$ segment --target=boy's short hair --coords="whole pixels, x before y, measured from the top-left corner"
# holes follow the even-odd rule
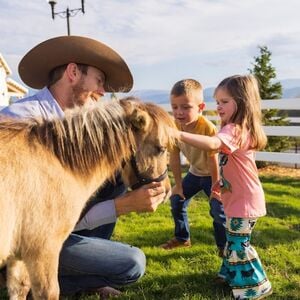
[[[171,90],[170,94],[174,96],[177,96],[188,95],[197,90],[199,90],[202,92],[203,92],[203,88],[201,84],[197,80],[191,79],[184,79],[175,83]]]

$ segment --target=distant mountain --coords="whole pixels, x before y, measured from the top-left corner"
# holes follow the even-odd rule
[[[300,79],[282,79],[284,80],[280,80],[280,81],[282,85],[283,89],[289,89],[293,88],[300,87]]]
[[[131,92],[127,94],[118,93],[119,98],[120,97],[131,95],[141,98],[141,99],[159,104],[164,104],[169,103],[169,91],[160,89],[146,89],[144,90],[136,90]],[[280,81],[283,88],[283,98],[300,98],[300,79],[285,79]],[[204,96],[205,102],[213,102],[214,100],[213,95],[215,87],[211,87],[204,89]],[[29,89],[28,97],[29,96],[34,94],[38,91],[30,88]],[[109,99],[111,94],[107,94],[105,98]]]
[[[300,79],[286,79],[280,81],[282,85],[283,89],[283,98],[300,98]]]
[[[154,89],[150,90],[137,90],[130,93],[146,101],[150,101],[154,102],[158,104],[164,104],[169,102],[169,91],[167,90],[157,90]],[[280,81],[282,85],[283,89],[283,94],[282,98],[300,98],[300,79],[286,79]],[[213,102],[214,100],[213,95],[215,88],[216,87],[210,87],[205,89],[204,90],[204,98],[206,102]]]
[[[293,87],[295,88],[284,89],[283,92],[283,98],[300,98],[300,87]]]
[[[169,102],[169,93],[171,93],[167,90],[156,90],[152,89],[154,90],[137,90],[130,93],[130,94],[140,98],[144,100],[145,101],[149,101],[154,102],[158,104],[164,104]],[[210,102],[214,101],[213,95],[214,89],[213,87],[204,90],[204,98],[206,102]]]
[[[140,98],[145,101],[149,101],[154,102],[158,104],[168,103],[169,99],[169,91],[165,90],[158,90],[152,89],[154,90],[137,90],[129,93],[132,95]]]

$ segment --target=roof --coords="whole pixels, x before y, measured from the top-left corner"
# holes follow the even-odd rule
[[[11,78],[7,78],[6,82],[7,84],[8,92],[13,93],[23,94],[23,95],[28,93],[28,89],[23,86],[12,79]]]
[[[0,52],[0,66],[3,66],[5,70],[7,75],[11,75],[11,73],[12,73],[10,68],[9,67],[7,63],[1,54]]]

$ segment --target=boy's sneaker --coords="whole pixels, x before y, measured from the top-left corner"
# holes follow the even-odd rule
[[[167,250],[171,250],[175,248],[184,247],[191,247],[191,243],[190,239],[186,241],[181,241],[177,239],[175,237],[169,240],[165,243],[160,245],[159,247],[164,249]]]
[[[218,256],[222,258],[224,258],[225,257],[224,252],[224,248],[220,248],[219,246],[218,251]]]

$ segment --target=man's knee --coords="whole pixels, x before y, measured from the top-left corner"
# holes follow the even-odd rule
[[[133,283],[135,282],[143,276],[145,272],[146,264],[146,259],[145,255],[142,250],[136,247],[130,246],[130,251],[127,251],[126,256],[122,256],[122,264],[123,266],[120,270],[120,267],[118,271],[112,278],[108,278],[112,286],[121,286]]]
[[[146,258],[144,253],[141,249],[132,246],[131,249],[130,256],[126,259],[128,259],[128,266],[127,277],[129,281],[128,283],[137,281],[140,278],[144,275],[146,266]]]

